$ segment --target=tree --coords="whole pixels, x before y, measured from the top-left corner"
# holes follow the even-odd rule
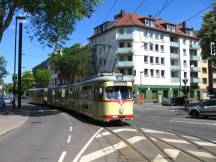
[[[7,75],[6,66],[6,62],[3,56],[0,56],[0,84],[3,83],[3,78]]]
[[[56,46],[60,46],[64,41],[68,39],[68,35],[74,31],[75,24],[77,20],[81,20],[84,16],[90,17],[93,11],[93,8],[98,4],[100,0],[51,0],[53,1],[45,0],[0,0],[0,40],[1,41],[4,32],[8,27],[14,15],[18,15],[20,13],[26,15],[30,23],[29,30],[33,31],[33,35],[31,35],[32,40],[35,36],[40,43],[48,45],[50,47]]]
[[[26,93],[29,89],[33,87],[33,81],[34,83],[33,75],[31,71],[27,71],[23,73],[22,76],[22,93]]]
[[[212,60],[212,62],[215,66],[216,64],[216,57],[211,55],[211,50],[210,46],[211,42],[214,42],[216,45],[216,3],[214,3],[213,6],[213,10],[206,13],[203,18],[202,26],[198,34],[198,36],[200,39],[200,44],[202,49],[202,53],[201,53],[203,58],[206,59]]]
[[[50,61],[55,67],[59,72],[61,77],[71,83],[72,83],[81,78],[83,78],[89,75],[90,71],[89,64],[90,66],[90,57],[89,50],[87,46],[81,47],[80,44],[76,44],[69,48],[65,48],[63,51],[63,55],[54,55],[52,56]]]
[[[13,83],[9,83],[5,85],[5,92],[8,94],[12,94],[13,92]]]
[[[38,69],[35,74],[34,77],[35,82],[36,86],[41,88],[44,87],[48,87],[49,83],[49,81],[51,74],[50,70],[46,69]]]

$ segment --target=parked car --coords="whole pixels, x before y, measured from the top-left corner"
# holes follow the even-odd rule
[[[166,98],[163,102],[162,100],[162,105],[165,106],[179,106],[184,105],[185,101],[185,98],[183,97],[172,97],[167,99]]]
[[[5,104],[6,104],[3,98],[0,98],[0,111],[4,111],[5,109]]]
[[[1,97],[0,99],[3,99],[6,105],[7,104],[12,104],[12,99],[8,97]]]
[[[208,99],[203,101],[198,105],[193,107],[190,107],[188,110],[188,115],[189,115],[193,118],[197,118],[201,116],[207,117],[210,116],[216,116],[216,99]]]

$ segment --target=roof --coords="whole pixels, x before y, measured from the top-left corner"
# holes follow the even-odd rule
[[[118,27],[133,26],[134,26],[156,30],[172,34],[177,34],[175,35],[183,36],[191,38],[198,39],[198,38],[196,35],[192,36],[190,36],[186,34],[181,30],[185,28],[190,29],[181,24],[177,24],[171,23],[161,19],[157,19],[150,16],[144,16],[132,13],[122,13],[122,10],[121,12],[118,16],[118,18],[114,20],[114,25],[106,30],[98,34],[96,34],[89,38],[92,38],[111,29]],[[155,27],[151,27],[146,25],[141,21],[144,19],[150,19],[155,21]],[[176,31],[175,32],[167,30],[165,26],[165,24],[169,24],[174,26],[176,27]]]

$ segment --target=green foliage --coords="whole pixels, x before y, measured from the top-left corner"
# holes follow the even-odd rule
[[[5,85],[5,91],[7,94],[12,93],[13,93],[13,83],[9,83]]]
[[[93,9],[99,2],[99,0],[51,0],[53,1],[47,0],[11,0],[13,1],[2,0],[0,4],[0,41],[3,34],[9,25],[14,15],[21,12],[27,15],[29,21],[30,19],[29,31],[33,31],[32,39],[37,38],[40,43],[48,45],[50,47],[56,46],[60,46],[64,41],[68,39],[68,34],[70,34],[74,31],[75,25],[77,20],[81,20],[84,17],[90,17],[93,11]]]
[[[50,70],[44,69],[38,69],[35,74],[34,77],[35,82],[36,86],[41,88],[44,87],[48,87],[49,83],[49,78],[51,77],[51,73]]]
[[[0,83],[3,83],[3,78],[7,75],[6,66],[6,62],[3,56],[0,56]]]
[[[198,35],[201,40],[200,39],[200,43],[202,50],[202,56],[204,59],[208,59],[212,60],[215,65],[216,65],[216,57],[211,55],[210,43],[213,42],[216,44],[216,3],[214,3],[213,6],[213,10],[208,12],[204,15],[203,20],[202,26],[198,34]]]
[[[53,64],[60,73],[62,78],[65,79],[71,83],[72,83],[78,79],[83,78],[89,75],[90,71],[89,64],[90,66],[90,57],[89,50],[87,46],[83,47],[80,46],[80,44],[76,44],[69,48],[65,48],[63,51],[63,55],[53,55],[51,58],[51,64]]]
[[[22,92],[25,93],[31,88],[33,87],[33,84],[34,80],[33,75],[31,71],[27,71],[23,73],[22,76]]]

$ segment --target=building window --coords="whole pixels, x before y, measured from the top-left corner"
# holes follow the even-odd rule
[[[213,83],[215,84],[216,83],[216,79],[213,79]]]
[[[133,70],[132,69],[128,69],[128,75],[132,75]]]
[[[155,39],[159,40],[157,39],[159,39],[159,34],[157,32],[155,35]]]
[[[153,77],[154,77],[154,69],[150,69],[150,76]]]
[[[202,82],[203,84],[207,84],[207,78],[202,78]]]
[[[153,33],[154,32],[150,31],[149,36],[151,38],[153,38]]]
[[[128,56],[128,61],[132,61],[132,56]]]
[[[164,45],[160,45],[160,51],[163,52],[164,52]]]
[[[183,55],[186,56],[187,55],[186,50],[187,49],[183,49]]]
[[[150,43],[150,51],[153,51],[153,45],[154,44]]]
[[[127,47],[132,47],[132,43],[131,42],[127,42]]]
[[[148,63],[148,56],[144,56],[144,63]]]
[[[202,68],[202,73],[205,74],[207,73],[207,68]]]
[[[207,63],[207,60],[202,60],[203,63]]]
[[[144,69],[144,76],[148,76],[148,69]]]
[[[144,37],[148,37],[148,31],[146,30],[144,30]]]
[[[122,28],[119,29],[119,34],[124,34],[124,29]]]
[[[132,29],[131,28],[127,28],[126,31],[127,34],[132,34]]]
[[[124,48],[124,42],[119,42],[119,48]]]
[[[160,76],[160,71],[158,70],[156,70],[156,77],[159,78]]]
[[[120,73],[124,75],[125,74],[123,69],[120,69]]]
[[[187,72],[184,72],[184,78],[187,78]]]
[[[150,63],[153,64],[154,64],[154,57],[152,56],[150,56]]]
[[[162,41],[164,38],[164,37],[161,33],[160,38]]]
[[[143,44],[144,47],[144,50],[148,50],[148,43],[144,42],[144,46]]]
[[[165,65],[165,58],[161,58],[161,65]]]
[[[133,75],[136,76],[136,70],[133,70]]]
[[[156,57],[155,59],[155,63],[158,64],[159,64],[159,57]]]
[[[159,45],[157,44],[155,44],[155,51],[157,51],[158,53],[159,49]]]
[[[184,67],[187,67],[187,61],[185,59],[183,62]]]
[[[183,39],[183,44],[186,44],[186,39]]]
[[[161,77],[163,77],[164,79],[165,75],[165,71],[163,70],[161,70]]]

